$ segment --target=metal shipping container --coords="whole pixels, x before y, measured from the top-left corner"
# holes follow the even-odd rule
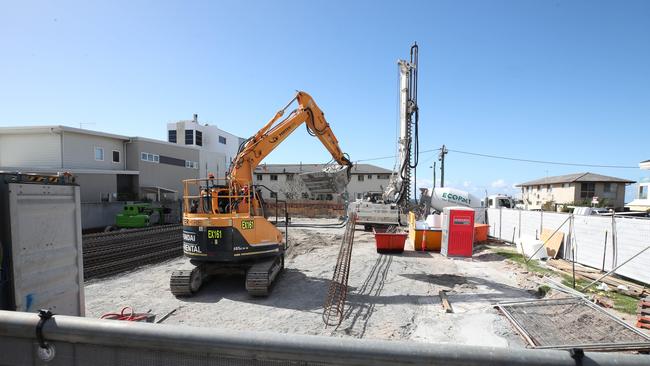
[[[84,316],[83,266],[80,203],[80,188],[72,182],[70,177],[6,173],[0,173],[0,309],[34,312],[42,308],[50,309],[56,314]]]

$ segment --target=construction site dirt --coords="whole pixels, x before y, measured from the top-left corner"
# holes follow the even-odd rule
[[[179,324],[226,329],[362,338],[523,348],[526,344],[503,315],[493,308],[495,303],[536,299],[540,278],[482,246],[478,246],[472,259],[450,259],[433,252],[417,252],[408,247],[402,254],[380,254],[376,252],[374,236],[358,226],[355,235],[344,319],[338,327],[325,327],[322,320],[323,303],[333,271],[344,228],[289,228],[289,249],[286,256],[285,269],[267,298],[253,298],[244,290],[244,276],[225,276],[214,279],[202,287],[198,293],[189,298],[176,298],[169,291],[169,274],[186,260],[179,258],[141,268],[115,276],[86,282],[86,316],[95,318],[129,305],[139,312],[151,311],[161,317],[176,309],[164,322],[168,324]],[[454,313],[446,313],[438,294],[445,291]],[[324,224],[336,222],[328,219],[300,219],[304,223]]]

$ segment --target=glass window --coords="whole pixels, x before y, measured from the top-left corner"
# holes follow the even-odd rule
[[[188,145],[193,145],[194,143],[194,130],[185,130],[185,144]]]
[[[103,161],[104,159],[104,152],[103,148],[99,147],[95,147],[94,150],[95,161]]]
[[[196,145],[198,146],[202,146],[202,132],[197,130],[196,133]]]
[[[177,131],[175,130],[169,130],[168,133],[168,142],[172,143],[176,143],[177,141]]]
[[[146,161],[147,161],[147,156],[149,155],[145,152],[141,152],[141,160]]]
[[[604,183],[604,192],[607,193],[611,193],[616,192],[617,188],[617,184],[615,183]]]
[[[293,174],[287,174],[286,176],[286,180],[289,181],[293,181],[294,178]]]
[[[643,186],[639,186],[639,199],[647,199],[648,197],[648,186],[642,185]]]
[[[372,175],[370,174],[368,174],[367,177],[368,180],[372,179]]]
[[[120,152],[115,150],[113,150],[112,153],[112,161],[115,163],[119,163],[120,161]]]
[[[364,177],[366,176],[360,174],[358,176],[357,174],[358,181],[364,181]]]
[[[276,181],[278,180],[278,176],[274,174],[271,174],[270,176],[270,180],[272,181]]]
[[[580,197],[584,199],[591,199],[595,194],[595,183],[581,183],[581,190]]]
[[[222,136],[218,136],[219,143],[224,144],[226,144],[226,138]]]
[[[563,188],[569,188],[570,184],[568,183],[564,183],[563,186]]]
[[[263,175],[259,174],[258,173],[257,178],[258,181],[262,181],[263,179]]]

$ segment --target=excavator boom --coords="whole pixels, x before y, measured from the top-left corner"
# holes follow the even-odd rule
[[[251,184],[255,167],[294,131],[305,122],[309,133],[317,137],[339,164],[351,168],[353,164],[342,151],[335,136],[325,118],[323,113],[309,94],[299,91],[294,99],[290,101],[285,108],[277,112],[275,116],[260,130],[243,144],[231,167],[229,175],[230,181],[240,187]],[[299,106],[294,110],[283,120],[278,122],[286,110],[295,100]]]

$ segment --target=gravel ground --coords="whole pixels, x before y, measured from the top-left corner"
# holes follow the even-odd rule
[[[503,261],[500,257],[479,248],[473,259],[448,259],[436,253],[413,252],[410,243],[403,254],[381,255],[376,253],[373,234],[361,231],[359,226],[355,238],[345,318],[337,329],[323,327],[322,309],[344,228],[289,228],[290,250],[287,255],[285,272],[281,275],[268,298],[252,298],[245,292],[243,276],[220,276],[203,287],[195,297],[177,300],[169,291],[169,276],[173,270],[183,265],[185,259],[179,258],[100,280],[86,282],[86,314],[90,317],[98,317],[107,312],[114,312],[127,305],[144,312],[150,309],[159,318],[173,309],[181,307],[164,323],[231,329],[360,338],[410,340],[418,342],[448,343],[505,347],[525,347],[524,343],[505,318],[491,307],[495,302],[533,299],[530,289],[537,287],[514,265]],[[444,313],[438,294],[439,290],[448,290],[448,296],[455,313]],[[308,220],[322,223],[328,220]]]

